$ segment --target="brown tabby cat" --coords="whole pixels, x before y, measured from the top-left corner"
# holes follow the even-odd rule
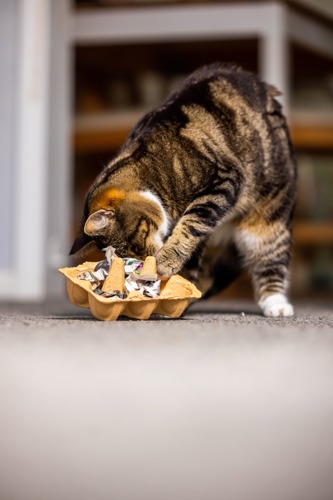
[[[291,242],[291,224],[296,192],[296,164],[287,126],[280,104],[273,97],[280,94],[271,86],[260,81],[258,77],[235,66],[216,63],[199,69],[187,78],[179,89],[168,97],[158,108],[145,115],[133,129],[121,151],[101,173],[90,188],[86,198],[80,233],[71,250],[71,254],[76,253],[88,244],[94,243],[101,249],[109,245],[114,246],[119,256],[133,256],[144,258],[148,255],[156,255],[159,274],[164,277],[180,272],[187,274],[207,296],[218,291],[239,274],[244,265],[251,271],[256,300],[266,316],[291,316],[294,310],[287,297]]]

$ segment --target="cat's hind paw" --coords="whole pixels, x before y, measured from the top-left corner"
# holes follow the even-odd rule
[[[294,310],[293,306],[289,303],[287,299],[283,294],[278,293],[270,295],[259,301],[259,305],[264,315],[268,317],[290,317],[294,315]]]

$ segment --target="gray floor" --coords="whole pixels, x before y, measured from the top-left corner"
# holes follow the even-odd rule
[[[24,305],[19,306],[1,305],[0,313],[0,500],[296,500],[333,500],[333,305],[296,305],[296,317],[292,319],[265,319],[251,303],[199,303],[178,320],[155,318],[146,322],[126,320],[110,323],[95,321],[87,312],[63,303],[50,303],[38,306]]]

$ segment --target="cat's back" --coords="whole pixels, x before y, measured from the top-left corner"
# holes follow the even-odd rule
[[[180,128],[185,125],[188,118],[184,112],[185,108],[197,106],[218,118],[226,118],[229,114],[229,120],[237,115],[246,113],[252,116],[255,112],[257,120],[268,111],[281,110],[281,105],[273,98],[280,94],[275,88],[261,81],[258,76],[253,73],[249,72],[234,64],[222,63],[218,62],[201,67],[186,78],[179,87],[162,102],[160,106],[146,114],[138,123],[129,137],[130,141],[144,135],[152,130],[172,125],[172,129],[179,132]]]
[[[220,100],[227,102],[229,97],[238,97],[238,104],[244,103],[250,106],[254,110],[264,112],[267,106],[267,102],[276,96],[281,94],[274,87],[265,83],[255,74],[245,70],[239,66],[229,63],[221,63],[217,62],[200,68],[187,77],[177,91],[166,99],[162,107],[169,105],[176,104],[180,105],[195,102],[199,102],[203,104],[210,100],[217,105]]]

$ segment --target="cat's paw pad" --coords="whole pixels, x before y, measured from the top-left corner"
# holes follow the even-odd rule
[[[294,315],[294,310],[293,306],[289,303],[284,295],[280,294],[275,294],[270,296],[269,296],[259,302],[259,305],[264,315],[268,317],[290,317]]]

